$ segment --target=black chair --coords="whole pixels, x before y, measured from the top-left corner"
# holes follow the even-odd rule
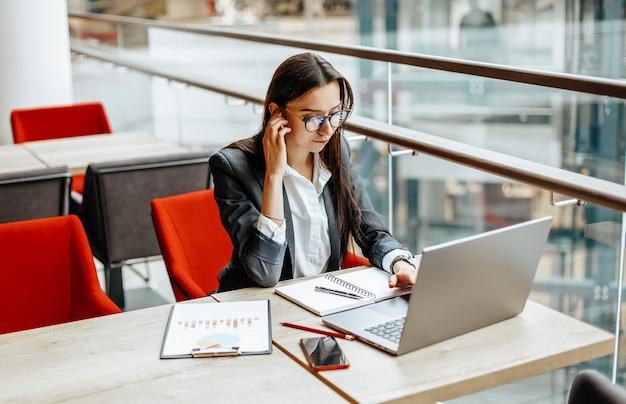
[[[69,204],[71,181],[71,175],[67,166],[29,170],[0,174],[0,223],[37,219],[56,216],[67,215],[69,210]]]
[[[608,378],[597,371],[591,369],[587,369],[580,372],[576,375],[572,384],[568,397],[568,404],[586,404],[590,403],[597,404],[622,404],[626,403],[626,389],[619,385],[615,384]]]
[[[87,169],[82,200],[74,201],[73,209],[82,219],[94,255],[105,267],[105,289],[113,301],[121,308],[125,308],[125,301],[121,270],[124,265],[129,265],[132,270],[132,260],[160,257],[161,253],[151,217],[151,199],[175,195],[208,188],[210,183],[209,158],[212,152],[194,152],[156,157],[92,164]],[[149,280],[147,274],[143,280]]]

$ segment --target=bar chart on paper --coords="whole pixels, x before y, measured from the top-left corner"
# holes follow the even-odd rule
[[[161,354],[161,358],[175,358],[190,357],[192,350],[197,349],[217,348],[234,349],[238,350],[240,354],[271,353],[271,334],[269,308],[269,300],[257,301],[230,302],[220,303],[195,303],[177,304],[173,306],[168,323]]]
[[[236,317],[222,317],[213,318],[180,320],[177,321],[176,326],[184,331],[192,332],[196,331],[201,332],[206,335],[199,336],[196,343],[201,348],[239,346],[240,341],[240,337],[238,332],[240,327],[251,329],[259,326],[260,316]]]

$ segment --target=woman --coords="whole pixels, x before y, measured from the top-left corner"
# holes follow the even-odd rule
[[[252,286],[272,287],[280,280],[308,276],[338,269],[353,239],[372,264],[390,273],[389,287],[402,287],[415,283],[416,268],[409,260],[413,255],[389,234],[382,218],[372,207],[364,185],[352,166],[348,144],[341,134],[341,126],[348,116],[353,105],[353,93],[348,81],[318,54],[304,53],[287,58],[275,71],[265,99],[262,127],[253,137],[237,141],[213,155],[210,160],[216,198],[223,224],[230,236],[234,246],[232,260],[219,274],[220,291]]]

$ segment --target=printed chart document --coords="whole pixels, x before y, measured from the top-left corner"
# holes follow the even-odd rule
[[[379,301],[410,293],[411,288],[388,288],[389,273],[374,267],[369,267],[364,269],[350,272],[334,271],[322,276],[275,288],[276,293],[318,315],[323,316],[373,303]]]
[[[268,354],[272,352],[272,345],[270,309],[270,300],[265,300],[248,301],[207,303],[178,303],[173,305],[170,312],[160,355],[161,359],[261,354]]]

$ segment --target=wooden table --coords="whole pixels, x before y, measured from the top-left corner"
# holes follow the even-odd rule
[[[352,401],[359,402],[378,402],[404,400],[414,403],[432,403],[468,395],[483,390],[534,376],[612,353],[614,338],[611,334],[529,300],[521,316],[397,357],[386,353],[359,341],[340,340],[340,344],[352,365],[347,369],[316,373],[318,377]],[[274,344],[303,366],[307,367],[306,361],[298,342],[300,338],[316,336],[312,333],[279,326],[282,321],[299,323],[317,328],[324,328],[320,318],[274,293],[272,288],[250,288],[212,295],[217,301],[271,299]]]
[[[252,402],[302,402],[311,397],[320,402],[332,403],[344,401],[339,395],[278,349],[274,348],[273,353],[268,355],[195,359],[159,359],[160,349],[171,305],[164,305],[151,308],[15,333],[0,335],[0,381],[0,402]],[[212,299],[206,297],[207,304],[215,304]]]
[[[7,144],[9,145],[0,145],[0,173],[5,173],[26,170],[39,169],[46,168],[47,166],[21,145]]]
[[[113,402],[173,401],[266,402],[368,402],[405,401],[415,403],[431,403],[458,397],[612,353],[613,335],[530,301],[520,316],[399,357],[392,356],[358,341],[339,341],[351,363],[350,369],[314,373],[309,371],[298,343],[299,338],[318,335],[277,325],[282,321],[291,321],[322,328],[320,318],[273,293],[273,289],[250,288],[216,295],[195,302],[231,301],[271,298],[274,352],[269,355],[196,359],[158,359],[171,304],[167,305],[15,333],[0,335],[0,381],[0,402],[64,402],[68,401]]]
[[[164,141],[146,133],[114,133],[116,134],[93,135],[47,140],[27,142],[22,146],[48,167],[67,165],[72,174],[80,174],[85,172],[89,164],[99,162],[158,156],[173,153],[186,153],[189,149]]]

